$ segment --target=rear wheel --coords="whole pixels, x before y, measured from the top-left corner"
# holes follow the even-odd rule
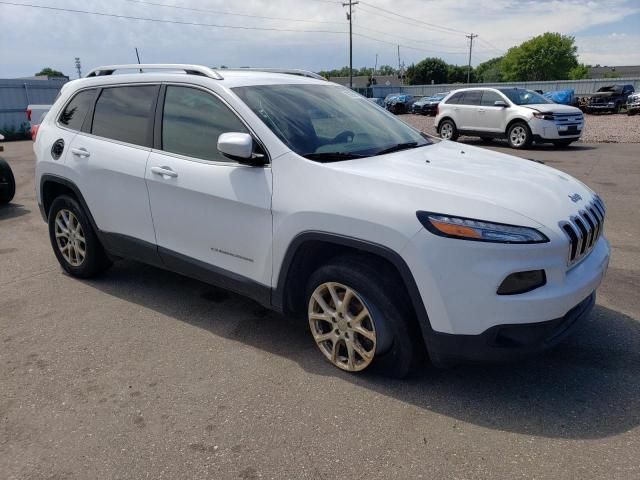
[[[10,202],[13,198],[15,194],[15,179],[12,171],[10,167],[6,161],[0,158],[0,204],[5,204]]]
[[[398,291],[398,285],[388,281],[389,276],[363,259],[348,256],[335,259],[331,263],[321,267],[310,277],[307,288],[309,326],[315,342],[322,354],[330,363],[344,371],[357,372],[371,368],[393,377],[404,377],[426,358],[420,333],[405,294]]]
[[[65,195],[56,198],[51,205],[48,217],[50,239],[53,250],[60,264],[70,275],[81,278],[91,278],[101,273],[108,268],[111,264],[88,219],[87,215],[75,199]]]
[[[449,119],[445,119],[440,123],[439,130],[439,134],[442,139],[454,141],[457,140],[458,136],[459,136],[456,125],[453,121]]]
[[[532,135],[530,130],[527,124],[523,122],[516,122],[510,126],[507,132],[507,138],[510,146],[515,149],[522,149],[526,148],[530,146],[532,142]]]

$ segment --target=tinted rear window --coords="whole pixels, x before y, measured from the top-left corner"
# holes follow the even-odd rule
[[[497,93],[493,91],[489,90],[485,90],[482,94],[482,98],[481,105],[486,106],[494,106],[495,102],[498,101],[503,101],[504,103],[504,99]]]
[[[95,97],[96,89],[91,89],[82,91],[76,94],[63,110],[59,118],[59,122],[66,127],[75,130],[80,130],[87,113],[90,109]]]
[[[448,104],[458,104],[461,98],[463,97],[464,93],[465,92],[458,92],[451,96],[445,103]]]
[[[463,99],[459,101],[459,104],[470,105],[480,105],[482,95],[482,91],[478,90],[465,91]]]
[[[152,111],[159,87],[155,86],[129,86],[125,87],[117,87],[105,88],[100,95],[96,103],[92,129],[92,133],[99,136],[137,145],[150,146],[151,142],[150,126],[153,113]]]

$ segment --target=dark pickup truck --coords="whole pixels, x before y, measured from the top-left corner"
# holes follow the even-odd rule
[[[626,106],[627,98],[635,92],[633,85],[626,85],[616,84],[614,85],[610,85],[599,88],[598,91],[591,96],[585,110],[587,113],[606,112],[620,113],[621,109]]]

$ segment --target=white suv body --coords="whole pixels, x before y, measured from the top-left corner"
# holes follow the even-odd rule
[[[482,87],[460,89],[452,92],[440,102],[435,120],[435,126],[441,137],[450,140],[456,140],[459,135],[478,136],[484,139],[507,138],[512,148],[525,148],[533,142],[544,143],[553,143],[559,146],[567,146],[581,137],[584,127],[584,116],[578,108],[551,102],[535,92],[520,88],[490,88]]]
[[[103,271],[112,259],[128,257],[184,274],[245,294],[275,310],[306,318],[319,349],[335,366],[355,372],[376,363],[396,375],[405,375],[424,349],[436,365],[463,360],[513,358],[554,345],[589,312],[609,261],[609,245],[603,234],[605,208],[601,199],[580,181],[541,164],[477,148],[428,138],[344,87],[308,76],[244,70],[218,72],[199,66],[134,66],[128,68],[181,69],[188,73],[160,72],[111,75],[118,67],[101,67],[93,77],[69,82],[41,126],[35,143],[37,196],[57,259],[69,273],[84,278]]]

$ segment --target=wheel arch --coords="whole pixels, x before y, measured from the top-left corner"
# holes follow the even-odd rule
[[[381,267],[390,269],[387,273],[397,276],[398,283],[408,297],[428,349],[428,340],[431,336],[432,330],[425,306],[412,273],[403,258],[395,251],[385,246],[372,242],[352,237],[320,231],[308,231],[299,234],[291,241],[283,258],[276,286],[272,291],[272,306],[285,314],[298,316],[307,310],[304,296],[307,280],[314,270],[327,260],[343,254],[352,254],[368,258],[379,263]]]
[[[443,116],[438,122],[436,129],[439,134],[440,132],[440,128],[442,124],[445,120],[449,120],[453,123],[457,130],[458,127],[454,119],[450,116]]]
[[[49,174],[44,174],[40,180],[40,193],[41,203],[40,207],[43,218],[47,223],[50,208],[55,198],[61,195],[69,195],[79,202],[90,222],[94,232],[99,233],[97,225],[80,190],[75,183],[63,177]]]
[[[513,124],[518,123],[522,123],[526,125],[530,132],[532,132],[532,130],[527,119],[520,117],[517,117],[510,119],[505,128],[504,133],[507,137],[509,130]]]

